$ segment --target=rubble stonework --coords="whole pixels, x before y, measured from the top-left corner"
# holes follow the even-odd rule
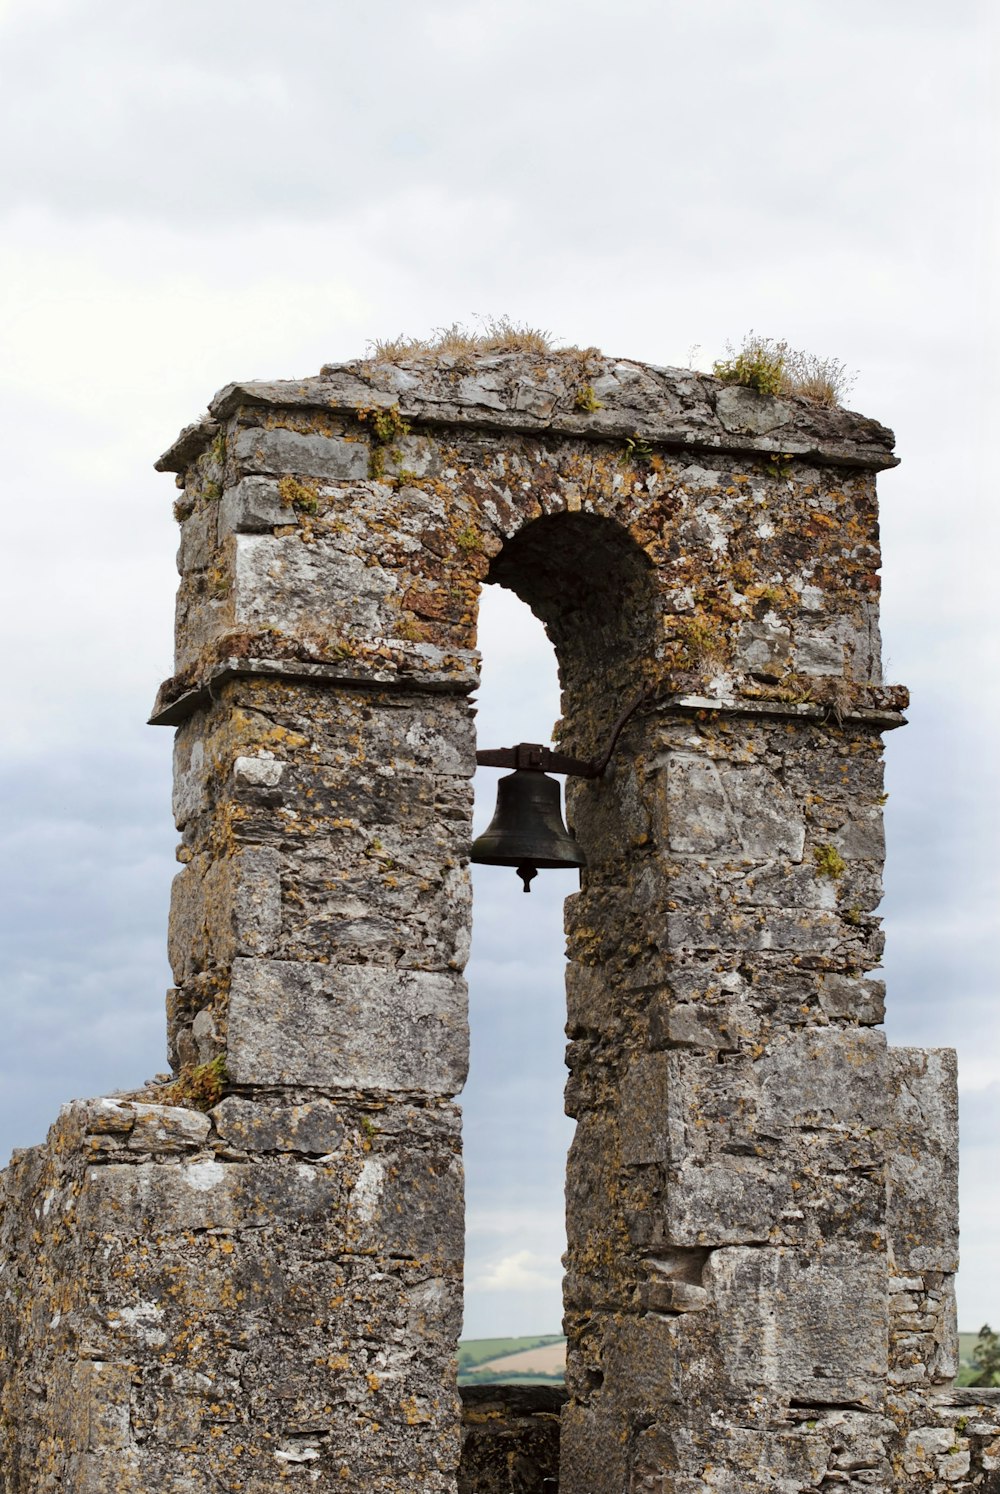
[[[176,727],[175,814],[182,839],[170,918],[169,1085],[68,1107],[43,1146],[18,1155],[3,1179],[3,1494],[316,1490],[449,1494],[516,1469],[519,1435],[551,1453],[552,1420],[500,1409],[493,1441],[467,1424],[464,1471],[455,1352],[461,1317],[463,1205],[458,1107],[467,1061],[466,1001],[477,596],[484,581],[512,587],[545,623],[560,662],[563,751],[597,756],[624,705],[642,697],[601,780],[569,780],[569,814],[588,864],[568,905],[568,1108],[578,1121],[567,1170],[567,1400],[560,1417],[560,1494],[819,1494],[819,1490],[989,1489],[998,1452],[986,1391],[968,1413],[955,1398],[956,1082],[951,1052],[887,1048],[881,1026],[882,733],[902,723],[906,692],[881,680],[875,473],[894,464],[891,432],[860,415],[722,385],[710,377],[575,352],[334,365],[307,380],[227,386],[159,463],[181,485],[177,659],[152,719]]]
[[[463,1442],[457,1494],[549,1494],[556,1494],[559,1468],[559,1423],[565,1393],[559,1386],[491,1385],[463,1387]]]

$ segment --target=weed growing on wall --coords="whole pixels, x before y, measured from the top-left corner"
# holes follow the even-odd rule
[[[603,407],[601,402],[596,396],[592,384],[585,384],[578,389],[574,397],[574,408],[584,412],[591,413]]]
[[[368,357],[377,362],[389,362],[426,356],[458,356],[487,352],[517,352],[543,355],[552,351],[552,335],[545,330],[514,322],[508,315],[481,318],[479,330],[472,330],[457,321],[447,327],[436,329],[429,338],[413,338],[402,335],[389,339],[375,339],[368,344]]]
[[[739,349],[727,343],[727,357],[713,363],[713,374],[724,382],[744,386],[766,395],[796,395],[829,406],[840,406],[853,385],[854,377],[839,359],[825,358],[789,347],[787,341],[763,337],[750,330]]]
[[[205,1111],[211,1110],[221,1099],[228,1079],[225,1059],[221,1054],[207,1062],[196,1066],[184,1066],[176,1080],[161,1093],[159,1102]]]
[[[833,880],[839,880],[844,874],[846,870],[846,863],[835,847],[830,844],[823,844],[815,846],[813,853],[818,875]]]
[[[399,461],[401,454],[398,447],[393,444],[405,438],[411,429],[401,415],[398,406],[387,407],[359,407],[356,412],[358,419],[363,423],[368,422],[372,440],[369,462],[369,477],[375,480],[382,480],[385,469],[385,453],[387,448],[395,461]]]

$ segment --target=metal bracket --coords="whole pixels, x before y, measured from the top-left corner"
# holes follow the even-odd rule
[[[646,687],[614,724],[608,746],[602,758],[583,760],[554,751],[541,744],[520,743],[513,747],[476,751],[477,765],[558,773],[592,779],[601,777],[607,768],[622,730],[633,714],[655,694],[653,687]]]

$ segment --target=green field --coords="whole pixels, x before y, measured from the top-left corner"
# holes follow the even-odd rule
[[[474,1339],[462,1340],[459,1345],[458,1364],[459,1385],[492,1384],[563,1384],[563,1375],[547,1375],[539,1373],[504,1373],[499,1368],[486,1373],[477,1371],[477,1367],[488,1362],[535,1348],[562,1342],[564,1336],[556,1334],[521,1337]],[[972,1353],[978,1338],[978,1333],[962,1332],[959,1336],[960,1371],[957,1384],[965,1385],[975,1376]]]
[[[460,1341],[458,1357],[458,1381],[460,1385],[491,1384],[563,1384],[563,1376],[521,1372],[505,1373],[499,1369],[486,1372],[479,1371],[477,1367],[493,1360],[530,1350],[564,1342],[564,1335],[554,1334],[522,1337],[471,1339]]]

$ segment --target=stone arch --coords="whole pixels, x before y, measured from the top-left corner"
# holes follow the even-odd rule
[[[599,733],[601,712],[613,719],[619,712],[615,707],[625,694],[640,690],[657,652],[657,622],[661,607],[654,566],[641,546],[618,518],[592,512],[563,512],[542,515],[526,522],[492,559],[485,579],[514,591],[542,621],[556,653],[562,687],[565,730],[577,740],[588,732]],[[599,752],[602,744],[595,738],[589,750]]]
[[[521,589],[552,631],[565,673],[564,749],[590,756],[640,673],[657,687],[601,780],[575,783],[571,806],[591,867],[568,905],[568,1107],[578,1120],[567,1176],[568,1402],[561,1417],[560,1494],[718,1485],[754,1494],[813,1489],[854,1469],[901,1494],[914,1467],[933,1484],[922,1428],[948,1448],[965,1430],[937,1389],[953,1373],[952,1275],[956,1265],[954,1064],[950,1053],[886,1049],[881,986],[867,977],[880,958],[881,732],[901,724],[906,692],[881,684],[875,647],[879,556],[874,474],[894,463],[891,432],[859,415],[725,385],[697,374],[570,352],[337,365],[306,381],[229,385],[159,462],[183,487],[176,672],[160,692],[153,721],[177,727],[175,812],[182,836],[169,942],[177,983],[167,1002],[174,1081],[66,1108],[48,1145],[16,1158],[4,1180],[3,1298],[0,1461],[24,1487],[154,1492],[210,1482],[261,1490],[302,1466],[318,1491],[456,1494],[462,1416],[454,1378],[463,1255],[458,1093],[466,1068],[465,990],[477,587],[488,576]]]

